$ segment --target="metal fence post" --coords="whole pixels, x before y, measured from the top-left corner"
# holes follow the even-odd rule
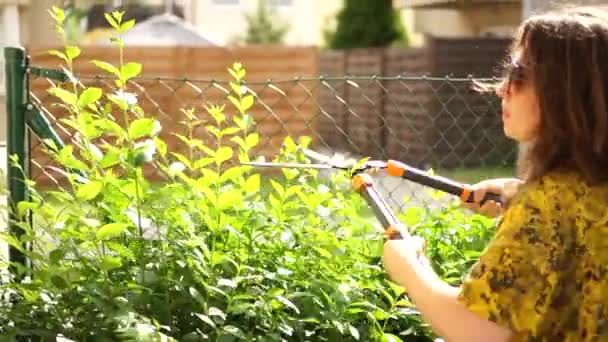
[[[13,209],[20,202],[27,198],[27,191],[25,183],[24,175],[21,170],[26,171],[26,155],[25,146],[26,120],[25,115],[27,96],[27,90],[25,87],[26,67],[26,53],[24,48],[20,47],[7,47],[4,49],[5,63],[7,130],[8,141],[7,148],[7,181],[9,193],[9,204]],[[9,260],[20,264],[26,266],[26,256],[11,246],[9,249]],[[15,210],[11,210],[9,218],[9,232],[17,237],[23,234],[23,230],[14,223],[18,218],[14,216]],[[12,165],[11,160],[12,155],[18,157],[18,163],[21,168]]]

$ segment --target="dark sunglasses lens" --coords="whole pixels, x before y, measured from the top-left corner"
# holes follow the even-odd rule
[[[525,79],[525,75],[523,67],[520,65],[515,65],[511,68],[510,72],[510,74],[509,76],[512,81],[522,81]]]

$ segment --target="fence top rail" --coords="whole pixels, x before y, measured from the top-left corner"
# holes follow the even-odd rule
[[[366,80],[389,81],[435,81],[468,82],[474,81],[485,82],[494,82],[501,79],[498,77],[476,77],[472,75],[465,77],[446,75],[441,76],[423,75],[409,75],[405,73],[391,76],[375,75],[344,75],[340,76],[320,75],[315,77],[309,76],[296,76],[289,78],[275,79],[269,78],[264,81],[243,81],[244,84],[254,84],[283,83],[313,81],[351,81]],[[28,73],[35,78],[45,78],[62,82],[69,80],[70,76],[63,70],[31,66],[28,69]],[[134,79],[142,81],[175,81],[205,83],[216,83],[229,84],[229,80],[214,78],[209,78],[205,79],[199,78],[156,76],[139,76]],[[112,76],[98,75],[83,75],[75,74],[74,77],[80,80],[111,80]]]

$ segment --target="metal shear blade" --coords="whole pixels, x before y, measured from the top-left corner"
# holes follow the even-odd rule
[[[295,168],[318,169],[331,169],[336,168],[332,166],[325,164],[314,164],[292,163],[285,163],[263,162],[242,162],[241,165],[246,165],[260,167],[264,167],[287,168]]]

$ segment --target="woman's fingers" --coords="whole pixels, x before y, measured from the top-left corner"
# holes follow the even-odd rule
[[[472,186],[473,194],[473,203],[463,201],[462,206],[475,212],[488,216],[494,217],[500,215],[503,209],[501,204],[497,203],[496,201],[490,200],[483,202],[483,200],[488,192],[499,194],[502,194],[502,184],[491,180],[483,181]]]
[[[479,212],[484,215],[491,217],[495,217],[501,214],[503,210],[503,209],[502,205],[492,200],[488,200],[483,204],[479,207]]]

